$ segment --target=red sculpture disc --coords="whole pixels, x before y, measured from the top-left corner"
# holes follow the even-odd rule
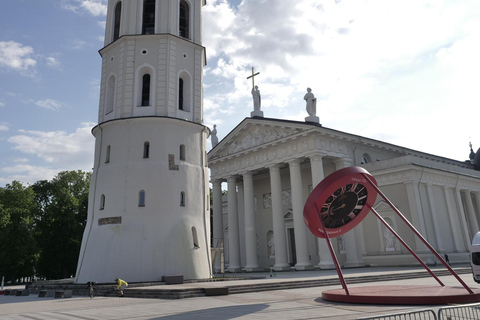
[[[348,167],[337,171],[328,176],[317,185],[308,198],[304,207],[304,221],[312,233],[316,236],[321,238],[325,238],[322,226],[324,224],[330,239],[346,233],[360,223],[368,213],[375,202],[377,196],[377,192],[366,178],[365,175],[377,186],[376,180],[364,169],[360,167]]]

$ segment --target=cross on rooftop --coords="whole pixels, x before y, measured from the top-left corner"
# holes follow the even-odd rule
[[[260,74],[260,72],[255,73],[254,68],[253,66],[252,69],[252,75],[246,78],[248,79],[252,78],[252,90],[255,86],[254,79],[254,77]]]

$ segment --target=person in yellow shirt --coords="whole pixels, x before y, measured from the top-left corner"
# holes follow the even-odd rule
[[[116,278],[115,281],[117,284],[116,289],[120,291],[120,297],[123,297],[123,289],[128,286],[128,283],[122,279]]]

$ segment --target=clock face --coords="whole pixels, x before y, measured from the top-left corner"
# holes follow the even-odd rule
[[[320,182],[307,199],[304,210],[304,220],[312,233],[318,237],[325,238],[323,230],[324,225],[329,237],[335,237],[345,233],[360,223],[370,210],[375,201],[377,193],[372,183],[376,185],[375,179],[364,169],[360,167],[348,167],[335,172]]]
[[[354,220],[364,207],[366,202],[368,193],[366,188],[364,185],[357,183],[351,183],[336,190],[327,198],[320,211],[320,215],[326,228],[331,229],[340,227]]]

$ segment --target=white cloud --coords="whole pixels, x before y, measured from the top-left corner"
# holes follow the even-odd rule
[[[72,11],[79,14],[85,12],[90,14],[94,16],[105,16],[107,12],[107,4],[108,0],[62,0],[61,4],[63,8]]]
[[[62,170],[54,169],[47,167],[36,166],[27,164],[17,164],[13,166],[5,167],[0,169],[1,174],[0,177],[0,186],[9,183],[15,180],[22,182],[24,184],[33,184],[37,181],[42,180],[50,180],[58,174]]]
[[[94,143],[94,139],[91,133],[91,129],[94,123],[83,123],[75,132],[69,133],[62,131],[43,131],[19,130],[19,134],[10,137],[7,141],[15,145],[14,149],[23,153],[36,156],[50,164],[50,165],[63,170],[75,170],[79,169],[84,170],[89,170],[92,166]]]
[[[208,66],[205,70],[205,119],[212,123],[222,124],[218,129],[220,138],[252,112],[251,83],[247,78],[253,65],[260,74],[255,80],[262,93],[262,107],[265,117],[299,120],[306,114],[303,96],[307,87],[311,87],[317,99],[317,114],[324,126],[374,138],[383,137],[389,142],[462,160],[464,146],[460,143],[466,137],[475,135],[475,117],[467,116],[474,113],[480,100],[477,77],[480,72],[479,18],[480,3],[468,2],[417,0],[391,1],[376,0],[362,1],[297,0],[294,4],[281,2],[272,7],[269,1],[244,0],[236,9],[224,0],[208,1],[203,11],[204,17],[203,43],[207,49]],[[439,138],[428,141],[421,138],[424,132]]]
[[[0,67],[11,69],[24,72],[24,74],[29,74],[34,73],[34,68],[37,62],[33,57],[34,51],[31,47],[22,45],[23,44],[13,41],[0,41]]]
[[[1,102],[0,103],[0,108],[5,107],[5,103]]]
[[[33,101],[35,105],[36,105],[42,108],[50,110],[57,110],[61,109],[64,105],[60,102],[53,99],[43,99],[45,100],[41,100]]]
[[[53,67],[59,67],[60,65],[60,63],[58,59],[54,57],[46,57],[45,59],[48,66]]]
[[[90,45],[87,42],[87,41],[79,39],[74,39],[69,41],[70,42],[68,46],[69,49],[74,50],[79,50],[84,48]]]
[[[6,125],[2,124],[0,124],[0,131],[8,131],[9,129],[10,128]]]

